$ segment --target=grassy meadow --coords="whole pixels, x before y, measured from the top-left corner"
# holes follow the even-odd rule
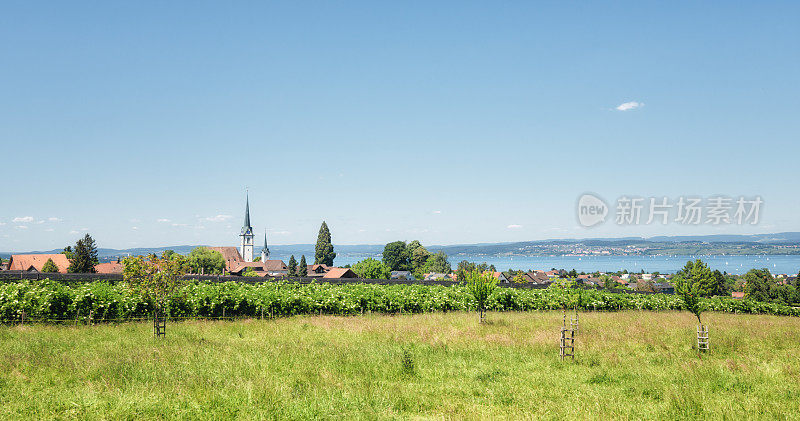
[[[575,361],[560,362],[557,352],[561,312],[489,313],[487,323],[479,326],[476,313],[436,313],[394,316],[300,316],[270,320],[190,321],[167,324],[167,338],[154,340],[151,323],[104,324],[92,326],[24,325],[0,327],[0,418],[5,419],[312,419],[397,419],[420,418],[450,419],[523,418],[558,419],[800,419],[800,318],[761,315],[707,314],[712,350],[700,359],[693,348],[696,320],[686,312],[657,312],[581,313]]]

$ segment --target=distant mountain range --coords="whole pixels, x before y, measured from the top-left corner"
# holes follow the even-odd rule
[[[594,254],[602,253],[611,255],[630,254],[800,254],[800,232],[784,232],[784,233],[741,235],[663,236],[645,238],[640,237],[570,239],[554,239],[518,242],[425,246],[431,252],[444,251],[448,256],[463,255],[548,255],[589,253]],[[178,246],[120,249],[100,248],[98,253],[101,260],[107,260],[121,256],[136,255],[159,254],[168,249],[185,255],[198,245],[180,245]],[[384,244],[366,244],[364,245],[335,245],[335,250],[340,257],[347,256],[351,258],[376,256],[382,253]],[[270,248],[273,258],[286,259],[289,255],[314,257],[314,244],[273,245]],[[0,252],[0,257],[7,258],[13,253],[58,253],[62,250]],[[260,248],[255,248],[256,255],[260,254]]]

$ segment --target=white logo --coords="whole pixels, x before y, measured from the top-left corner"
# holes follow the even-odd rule
[[[590,227],[596,225],[605,221],[609,208],[602,199],[591,194],[584,194],[579,198],[577,207],[579,223],[585,227]]]

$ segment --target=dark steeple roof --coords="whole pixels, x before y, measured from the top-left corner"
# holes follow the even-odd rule
[[[249,193],[247,193],[246,200],[246,211],[245,215],[244,224],[242,228],[242,235],[247,234],[251,234],[252,236],[252,229],[250,221],[249,204]]]
[[[269,254],[269,251],[267,243],[267,237],[266,230],[265,228],[264,244],[263,248],[263,252],[266,252],[266,254]]]

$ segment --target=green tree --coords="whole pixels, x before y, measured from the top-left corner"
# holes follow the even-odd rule
[[[44,273],[55,273],[59,272],[59,269],[52,259],[48,259],[43,266],[42,271]]]
[[[252,267],[248,267],[243,271],[242,276],[249,277],[257,277],[259,276],[257,272]]]
[[[604,275],[600,277],[600,278],[603,283],[603,287],[607,290],[611,290],[619,287],[619,283],[615,280],[614,280],[612,276],[606,275]]]
[[[225,269],[226,265],[224,257],[220,252],[204,247],[197,247],[190,252],[188,256],[188,262],[191,273],[202,274],[222,274]]]
[[[422,273],[428,273],[432,272],[441,273],[450,273],[452,270],[451,266],[447,259],[447,255],[442,251],[432,254],[427,260],[422,269]]]
[[[476,270],[476,266],[474,263],[464,260],[463,260],[458,263],[457,268],[456,274],[459,281],[466,279],[467,273]]]
[[[702,325],[701,314],[705,308],[701,299],[707,292],[703,283],[703,279],[701,278],[686,277],[681,274],[677,274],[674,279],[675,289],[676,293],[680,296],[686,309],[697,317],[699,323]]]
[[[383,253],[383,263],[393,271],[402,271],[409,270],[409,263],[410,259],[408,254],[408,250],[405,242],[401,241],[397,241],[386,244]]]
[[[307,266],[306,259],[304,255],[301,255],[301,258],[298,266],[296,272],[297,272],[297,276],[302,277],[306,277],[307,275]]]
[[[407,249],[410,260],[410,270],[417,276],[418,273],[422,273],[422,269],[432,254],[418,241],[414,240],[408,244]]]
[[[177,254],[173,251],[175,250],[167,249],[162,252],[162,259],[168,259],[172,258],[172,257]]]
[[[72,253],[72,259],[70,259],[70,264],[68,268],[68,272],[73,273],[92,273],[96,272],[95,267],[99,263],[97,247],[92,237],[88,234],[86,234],[83,239],[79,239],[76,243],[75,249]]]
[[[636,291],[649,292],[657,292],[656,289],[654,282],[651,280],[644,280],[639,282],[638,282],[635,288]]]
[[[154,319],[160,318],[167,310],[167,301],[187,282],[182,278],[188,267],[185,259],[173,257],[162,259],[152,255],[147,258],[141,256],[124,258],[122,262],[123,266],[123,276],[126,283],[134,290],[140,293],[144,299],[152,305]]]
[[[485,319],[486,303],[494,291],[497,285],[497,279],[489,273],[476,271],[466,272],[465,279],[466,285],[468,290],[476,300],[479,313],[479,317],[480,323],[484,323]]]
[[[289,277],[296,277],[297,275],[297,262],[294,256],[295,255],[291,255],[288,264],[288,268],[287,266],[288,271],[287,273]]]
[[[675,274],[685,279],[690,280],[692,285],[696,285],[696,291],[702,297],[710,297],[716,294],[723,288],[724,282],[724,277],[717,277],[702,260],[698,259],[695,261],[688,261],[684,267]]]
[[[71,246],[67,246],[63,249],[62,254],[64,254],[68,260],[72,260],[74,255],[74,254],[73,250]]]
[[[333,262],[336,256],[331,240],[331,235],[328,227],[325,221],[323,221],[320,228],[315,249],[315,264],[323,264],[329,266],[333,266]]]
[[[257,256],[253,258],[253,262],[260,262],[261,260],[261,256]]]
[[[748,299],[765,302],[770,300],[770,290],[777,284],[771,274],[769,270],[765,268],[766,269],[753,269],[747,272],[744,277],[746,283],[745,286],[745,295]]]
[[[384,264],[382,262],[372,258],[368,258],[354,264],[351,269],[357,274],[359,278],[368,279],[390,279],[390,268]]]

